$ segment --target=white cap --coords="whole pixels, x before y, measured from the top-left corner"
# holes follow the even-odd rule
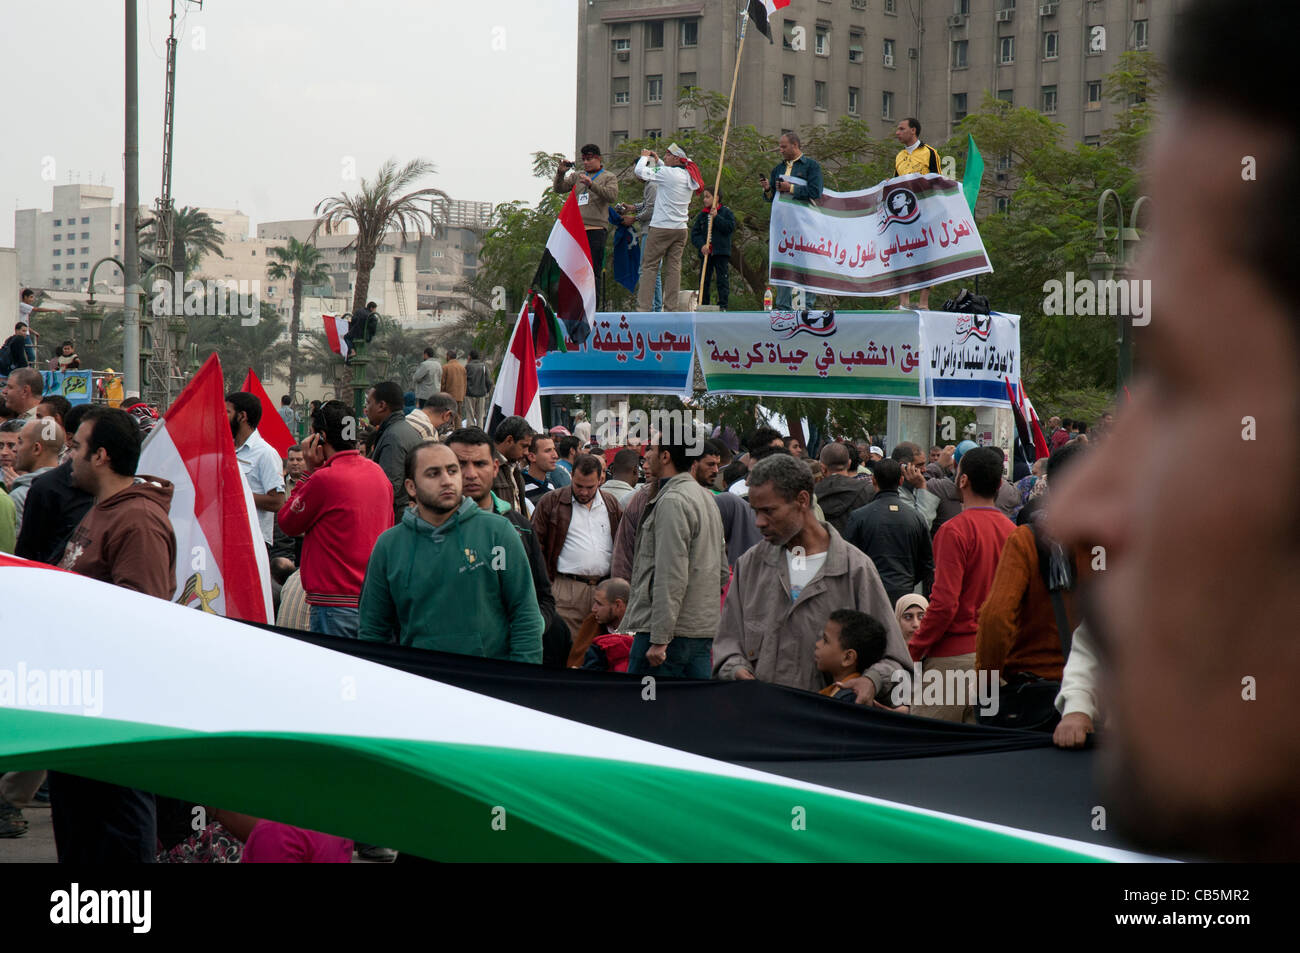
[[[671,154],[679,158],[684,159],[688,158],[687,154],[675,143],[670,144],[667,151]]]

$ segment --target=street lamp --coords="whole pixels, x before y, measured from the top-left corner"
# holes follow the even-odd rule
[[[1094,234],[1098,247],[1088,260],[1089,275],[1095,283],[1107,282],[1116,276],[1122,281],[1126,279],[1133,256],[1126,249],[1126,244],[1130,248],[1142,239],[1136,227],[1139,210],[1148,199],[1147,195],[1139,197],[1132,208],[1128,226],[1124,226],[1124,210],[1122,201],[1117,192],[1108,188],[1099,197],[1097,211],[1097,227]],[[1129,381],[1132,371],[1132,315],[1116,314],[1118,355],[1117,389],[1122,389]],[[1117,209],[1116,252],[1113,258],[1106,250],[1105,244],[1109,237],[1104,221],[1108,198],[1113,198]]]

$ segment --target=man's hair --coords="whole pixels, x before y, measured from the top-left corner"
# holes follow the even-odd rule
[[[236,415],[244,413],[250,427],[256,430],[262,416],[262,407],[259,399],[250,393],[242,391],[237,391],[226,394],[225,401],[233,405]]]
[[[427,399],[424,408],[427,411],[431,410],[440,413],[450,411],[454,413],[457,409],[458,405],[454,398],[444,392],[439,392]]]
[[[370,301],[366,304],[367,309],[377,309],[377,305],[375,301]]]
[[[828,469],[847,469],[850,461],[850,455],[848,450],[842,443],[832,442],[822,448],[819,458],[820,462]]]
[[[1088,444],[1071,442],[1063,446],[1054,452],[1048,457],[1046,465],[1046,474],[1049,487],[1055,479],[1059,479],[1060,475],[1072,468],[1081,459],[1081,455],[1088,450]]]
[[[49,406],[54,412],[60,420],[66,422],[70,410],[72,406],[68,399],[59,394],[49,394],[43,396],[40,403]]]
[[[750,469],[738,458],[737,458],[721,469],[721,475],[722,481],[725,485],[729,486],[746,477]]]
[[[857,610],[847,608],[834,610],[829,617],[829,621],[837,623],[840,627],[840,647],[844,650],[853,650],[856,654],[857,671],[861,672],[883,659],[887,646],[886,631],[883,624],[873,617]]]
[[[60,350],[64,347],[71,347],[75,350],[75,343],[71,340],[64,340],[60,346]]]
[[[720,461],[727,449],[721,442],[708,437],[704,442],[700,457],[712,455],[719,456]]]
[[[789,448],[792,443],[798,443],[801,445],[805,445],[805,441],[801,438],[795,435],[784,435],[782,439],[784,445]]]
[[[1000,462],[1005,463],[1006,457],[1005,451],[998,445],[994,444],[989,446],[988,448],[994,451],[998,455]]]
[[[669,433],[660,435],[657,446],[659,451],[668,453],[675,469],[679,473],[688,471],[694,462],[698,460],[704,451],[704,443],[692,437],[688,439],[687,435],[678,428],[669,428]]]
[[[930,447],[930,453],[937,452],[942,453],[943,447],[936,445]]]
[[[433,347],[426,347],[423,349],[423,353],[426,358],[433,358],[437,355]]]
[[[91,409],[95,405],[85,404],[73,405],[63,416],[65,433],[70,434],[74,434],[80,423]]]
[[[782,133],[780,138],[786,138],[794,145],[801,148],[801,140],[799,135],[793,131],[788,131]]]
[[[1276,159],[1260,162],[1259,182],[1239,183],[1239,213],[1226,223],[1228,247],[1239,248],[1243,257],[1278,296],[1289,299],[1294,290],[1288,278],[1294,266],[1294,242],[1290,233],[1300,215],[1293,184],[1300,173],[1300,146],[1294,105],[1287,84],[1279,84],[1264,65],[1281,52],[1297,30],[1300,7],[1293,3],[1261,2],[1257,0],[1200,0],[1180,15],[1167,62],[1170,88],[1175,100],[1216,108],[1258,122],[1252,133],[1267,141],[1275,136],[1281,137]],[[1248,38],[1259,54],[1231,70],[1220,70],[1222,51]],[[1257,25],[1269,25],[1262,37]]]
[[[24,288],[21,292],[20,296],[20,300],[27,297],[36,294],[32,288]]]
[[[751,461],[755,462],[774,455],[784,455],[793,457],[789,450],[782,446],[768,445],[770,446],[762,446],[750,452]]]
[[[88,456],[96,453],[101,448],[105,450],[109,459],[110,469],[116,474],[123,476],[135,476],[142,440],[138,423],[132,415],[120,409],[96,406],[91,409],[80,422],[79,426],[88,422],[92,424],[86,452]]]
[[[566,435],[556,439],[555,445],[560,458],[564,459],[568,459],[569,455],[579,449],[581,445],[581,441],[577,437],[570,435]]]
[[[627,602],[630,597],[630,586],[627,580],[616,577],[611,577],[598,584],[597,588],[602,591],[607,599],[612,602],[619,601]]]
[[[33,394],[39,396],[43,394],[43,378],[40,372],[30,367],[16,368],[9,375],[9,381],[18,386],[27,385]]]
[[[872,468],[872,475],[879,491],[888,491],[897,489],[902,478],[902,468],[900,463],[892,458],[885,458],[876,462]]]
[[[779,495],[786,501],[794,501],[800,492],[807,492],[810,504],[814,494],[814,483],[810,469],[801,461],[785,452],[771,454],[756,463],[749,473],[748,484],[751,492],[755,486],[771,484]]]
[[[856,472],[862,464],[862,459],[861,454],[855,444],[846,444],[845,448],[849,456],[849,468],[851,472]]]
[[[469,351],[469,358],[472,360],[480,360],[480,352],[474,348]]]
[[[579,474],[586,475],[595,474],[599,475],[603,474],[603,466],[601,461],[593,455],[589,454],[581,454],[576,459],[573,465],[573,472],[575,476]]]
[[[457,350],[448,348],[447,353],[447,360],[454,360],[457,356]]]
[[[994,498],[1002,481],[1003,461],[991,447],[975,447],[965,452],[958,464],[958,474],[966,474],[973,493],[982,498]]]
[[[439,441],[428,439],[422,441],[411,447],[406,457],[404,471],[404,478],[410,480],[414,481],[417,467],[418,467],[418,456],[420,451],[428,448],[443,446]]]
[[[288,453],[297,452],[301,453],[304,452],[304,447],[300,444],[295,444],[290,446],[286,450],[286,458]]]
[[[580,150],[580,155],[583,157],[601,157],[601,152],[598,146],[591,143],[589,143],[582,146]]]
[[[0,423],[0,433],[19,433],[29,421],[25,419],[13,418]]]
[[[1061,425],[1063,429],[1069,430],[1074,422],[1071,418],[1065,417],[1061,417]]]
[[[16,332],[28,327],[28,324],[21,320],[15,323],[15,332]]]
[[[289,395],[283,395],[281,398],[281,404],[287,406],[292,405],[292,397]]]
[[[497,426],[493,434],[495,442],[499,444],[511,437],[516,443],[522,443],[534,433],[533,429],[523,416],[513,415],[503,419]]]
[[[384,381],[373,385],[373,401],[384,403],[389,409],[395,411],[402,410],[404,403],[403,391],[400,385],[393,381]]]
[[[923,454],[923,450],[918,444],[908,441],[900,441],[893,449],[889,455],[889,458],[901,464],[911,464],[918,454]]]
[[[543,440],[554,441],[555,438],[550,433],[534,433],[529,440],[527,448],[527,453],[538,453],[538,443]]]
[[[904,121],[915,133],[919,139],[921,132],[921,123],[914,117],[907,117]]]
[[[638,473],[640,457],[636,450],[626,449],[618,450],[612,460],[610,467],[610,473],[629,473],[634,476]]]
[[[759,427],[748,435],[745,441],[745,449],[752,454],[757,448],[770,446],[773,441],[780,441],[784,444],[783,436],[776,430],[770,427]]]
[[[356,418],[351,408],[341,400],[329,400],[322,404],[311,416],[311,425],[313,430],[322,434],[327,444],[336,451],[352,450],[356,448],[356,439],[355,432],[357,424]],[[344,430],[350,425],[353,431],[353,437],[349,440],[343,436]]]
[[[452,431],[443,441],[447,444],[455,443],[468,446],[475,446],[488,445],[490,452],[495,452],[494,443],[485,431],[477,427],[464,427]]]

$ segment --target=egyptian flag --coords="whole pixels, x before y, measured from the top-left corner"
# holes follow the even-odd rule
[[[249,487],[239,468],[225,406],[223,378],[218,356],[214,353],[177,398],[143,444],[137,471],[169,479],[175,487],[169,514],[176,540],[176,602],[208,613],[255,622],[273,622],[268,554]]]
[[[346,316],[322,315],[324,322],[326,336],[330,350],[346,359],[349,353],[348,343],[345,338],[351,324]]]
[[[524,308],[531,314],[531,327],[533,338],[534,356],[539,359],[551,350],[567,352],[564,330],[554,312],[541,295],[530,292]]]
[[[1050,451],[1035,411],[1023,387],[1023,382],[1017,382],[1014,386],[1008,376],[1005,380],[1010,406],[1015,418],[1020,443],[1022,448],[1034,447],[1034,460],[1049,456]]]
[[[262,415],[257,428],[259,435],[278,452],[282,460],[287,457],[288,448],[295,445],[297,441],[287,426],[269,397],[253,369],[249,368],[246,378],[241,387],[242,391],[250,393],[257,397],[262,408]]]
[[[516,415],[524,417],[535,432],[543,432],[537,372],[537,363],[530,312],[533,296],[529,295],[522,306],[499,370],[489,412],[488,434],[494,433],[497,426],[505,417]]]
[[[778,11],[789,6],[790,0],[749,0],[748,9],[748,18],[762,34],[768,38],[769,42],[773,42],[769,18]]]
[[[570,192],[549,237],[530,290],[542,296],[563,325],[568,341],[580,348],[590,333],[590,327],[596,311],[596,283],[594,266],[575,192]]]

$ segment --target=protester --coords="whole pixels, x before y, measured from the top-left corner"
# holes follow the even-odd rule
[[[819,693],[828,684],[816,665],[813,648],[833,610],[852,608],[877,618],[886,627],[888,646],[885,656],[867,669],[860,701],[868,704],[877,692],[888,691],[893,672],[907,663],[907,653],[879,575],[867,557],[844,541],[832,526],[815,518],[812,510],[813,482],[805,464],[786,454],[777,452],[757,463],[749,475],[749,501],[764,539],[736,561],[714,656],[713,670],[718,678],[755,679]]]
[[[900,597],[895,606],[895,617],[899,624],[900,630],[905,641],[910,642],[911,638],[919,631],[929,604],[928,600],[923,596],[914,593],[910,593]]]
[[[66,429],[66,419],[69,411],[73,405],[63,396],[59,394],[44,394],[37,406],[36,416],[43,418],[53,418],[60,426]],[[65,455],[61,453],[60,458]]]
[[[843,535],[845,540],[869,557],[879,573],[891,605],[907,594],[920,590],[927,594],[933,582],[934,566],[930,532],[921,515],[901,500],[898,488],[902,473],[899,463],[891,458],[879,461],[872,472],[877,491],[873,501],[852,512]]]
[[[467,391],[467,375],[466,368],[457,359],[457,351],[449,348],[446,353],[446,361],[443,366],[442,377],[442,391],[448,394],[456,404],[456,409],[454,417],[454,427],[460,427],[467,411],[465,403]]]
[[[576,436],[566,434],[555,437],[554,446],[556,453],[556,468],[549,474],[552,484],[557,488],[568,486],[571,481],[573,469],[573,464],[580,450],[580,442]]]
[[[703,277],[703,295],[700,304],[709,305],[711,285],[716,286],[717,303],[721,311],[727,311],[729,302],[729,268],[733,233],[737,224],[733,212],[719,201],[715,203],[713,191],[706,187],[701,192],[703,207],[694,220],[691,230],[691,241],[702,259]],[[711,238],[709,234],[709,218],[713,219]]]
[[[27,422],[19,434],[15,450],[15,469],[18,474],[9,490],[9,496],[14,505],[14,542],[22,524],[25,501],[34,480],[50,471],[59,464],[59,452],[65,443],[65,432],[52,418],[38,418]]]
[[[67,453],[59,466],[32,481],[24,504],[23,519],[14,548],[14,554],[19,557],[54,565],[60,561],[68,539],[94,502],[93,495],[77,487],[73,481],[71,453]],[[65,449],[70,450],[72,439],[85,415],[92,409],[90,404],[72,406],[65,416]],[[0,428],[0,452],[5,437],[3,424]]]
[[[618,181],[616,176],[604,169],[599,146],[590,143],[582,146],[580,153],[583,171],[578,173],[570,160],[560,160],[552,186],[557,193],[575,192],[597,282],[597,296],[603,301],[603,273],[605,245],[607,240],[610,205],[618,199]]]
[[[821,198],[823,189],[823,176],[821,168],[817,161],[802,153],[800,138],[796,132],[783,132],[777,141],[782,161],[775,166],[767,178],[759,177],[763,190],[763,197],[768,202],[772,202],[778,192],[788,194],[795,200],[815,202]],[[781,284],[775,291],[774,307],[779,310],[790,310],[793,296],[791,286]],[[804,292],[804,307],[808,309],[815,307],[817,296],[811,292]]]
[[[663,297],[665,309],[670,312],[679,310],[678,296],[681,283],[681,259],[687,236],[687,219],[690,201],[695,190],[702,186],[698,172],[682,150],[674,142],[662,160],[656,151],[643,150],[633,173],[643,181],[656,184],[657,190],[653,213],[648,232],[649,236],[643,249],[637,303],[639,312],[651,311],[655,275],[662,260],[664,264]]]
[[[1015,525],[993,505],[1001,478],[1001,461],[993,449],[976,447],[963,453],[958,464],[957,486],[964,502],[964,510],[941,527],[934,540],[935,575],[928,609],[920,630],[907,645],[914,660],[924,662],[926,671],[955,672],[974,671],[978,613],[991,589],[997,563]],[[935,706],[914,706],[911,713],[951,721],[975,721],[970,698],[961,703],[947,698],[952,703]]]
[[[1101,719],[1101,705],[1100,666],[1095,645],[1085,623],[1074,630],[1069,657],[1064,667],[1059,691],[1055,699],[1055,707],[1061,717],[1053,732],[1053,741],[1056,746],[1067,749],[1084,747],[1087,743],[1087,736],[1094,732]]]
[[[442,390],[442,364],[436,360],[436,351],[430,346],[423,349],[423,360],[414,373],[412,380],[418,409],[423,409],[428,399]]]
[[[857,702],[855,692],[850,688],[842,687],[842,682],[863,676],[867,669],[884,658],[887,648],[888,634],[884,625],[870,615],[851,609],[838,609],[831,612],[825,623],[820,637],[814,645],[814,658],[817,669],[830,684],[820,690],[820,694],[851,703]]]
[[[117,409],[94,407],[83,416],[70,443],[73,484],[93,497],[94,503],[70,538],[59,568],[170,602],[175,590],[176,541],[168,514],[173,492],[173,484],[160,478],[136,474],[141,442],[139,428],[129,414]],[[60,772],[50,772],[49,783],[56,852],[60,863],[104,864],[153,862],[155,855],[157,821],[153,794]]]
[[[364,308],[357,308],[353,313],[344,340],[348,345],[345,363],[350,364],[359,343],[369,343],[377,333],[379,320],[377,310],[377,304],[373,301],[369,301]]]
[[[60,345],[59,352],[51,361],[51,370],[63,372],[80,369],[80,359],[76,351],[74,341],[66,340]]]
[[[590,613],[584,620],[574,641],[567,662],[568,667],[625,672],[630,654],[633,636],[623,631],[622,624],[630,594],[630,585],[625,579],[609,578],[600,582],[595,589]]]
[[[383,533],[373,547],[360,600],[360,639],[477,656],[541,663],[544,625],[523,544],[511,523],[463,496],[460,469],[455,453],[446,445],[428,442],[418,445],[407,458],[407,493],[415,502],[398,525]]]
[[[692,463],[690,471],[697,483],[704,488],[713,492],[717,492],[716,483],[719,471],[721,455],[725,447],[711,439],[705,439],[702,451],[697,459]]]
[[[226,394],[225,403],[238,463],[251,491],[264,541],[269,550],[274,540],[275,515],[284,503],[285,493],[281,458],[274,448],[263,439],[257,430],[262,414],[262,407],[258,398],[247,392],[237,391]]]
[[[43,378],[39,371],[24,366],[10,372],[4,386],[2,394],[5,405],[19,418],[27,420],[36,418],[36,409],[42,399],[43,387]]]
[[[527,516],[526,486],[520,463],[526,464],[526,453],[535,432],[523,416],[513,415],[502,419],[492,434],[498,457],[499,469],[492,488],[494,493],[514,509]]]
[[[530,506],[530,516],[540,498],[557,487],[550,477],[558,465],[558,455],[554,446],[554,438],[545,434],[535,434],[527,449],[527,468],[523,473],[525,488],[525,496]]]
[[[545,557],[547,574],[551,581],[558,613],[568,626],[575,641],[584,621],[590,612],[597,585],[609,576],[614,539],[621,516],[621,508],[614,496],[600,488],[601,476],[599,461],[593,456],[585,454],[577,458],[571,484],[541,497],[532,518],[533,528]]]
[[[295,437],[298,435],[298,418],[292,407],[292,397],[289,395],[282,395],[278,412],[290,433]]]
[[[244,844],[241,863],[351,863],[354,845],[353,840],[258,818]]]
[[[901,477],[898,488],[899,498],[919,514],[927,528],[932,527],[939,505],[939,498],[926,488],[927,482],[925,473],[926,459],[924,452],[919,445],[908,441],[900,441],[891,452],[890,458],[899,464],[901,471]]]
[[[5,492],[11,490],[19,474],[16,468],[17,454],[17,446],[20,434],[28,421],[24,419],[9,419],[0,425],[0,472],[3,476]]]
[[[897,154],[894,161],[895,176],[902,176],[919,173],[939,173],[939,160],[937,151],[920,140],[921,125],[918,120],[909,116],[898,123],[895,130],[895,136],[903,147]],[[929,308],[929,287],[920,289],[920,309],[925,310]],[[903,292],[900,296],[899,308],[910,308],[910,292]]]
[[[728,577],[721,520],[712,495],[695,481],[690,472],[691,464],[703,449],[703,442],[685,433],[661,433],[646,455],[659,486],[654,497],[646,501],[637,534],[630,581],[631,593],[623,626],[635,635],[627,669],[629,674],[693,678],[709,678],[710,654],[720,621],[720,595]]]
[[[640,457],[635,450],[625,449],[617,451],[608,469],[608,477],[601,488],[611,494],[622,505],[635,490],[639,479]]]
[[[421,442],[420,434],[412,424],[408,422],[403,409],[401,387],[395,381],[380,382],[368,391],[364,411],[369,423],[378,429],[373,451],[369,458],[381,467],[393,488],[394,524],[400,521],[409,501],[405,487],[405,461],[410,450]]]
[[[478,350],[470,349],[469,354],[469,361],[466,367],[466,422],[468,426],[486,428],[488,423],[487,414],[487,400],[492,391],[494,383],[490,366],[481,356]]]
[[[14,334],[9,337],[0,348],[0,376],[11,374],[16,370],[30,367],[31,362],[28,357],[28,347],[33,337],[39,338],[35,331],[24,321],[19,321],[15,326]]]
[[[366,561],[380,535],[393,525],[392,487],[382,468],[361,456],[356,449],[355,420],[349,407],[340,400],[326,401],[311,419],[312,434],[304,443],[304,475],[278,515],[279,526],[290,536],[303,536],[300,570],[313,632],[354,638],[358,636],[359,603]]]
[[[844,444],[832,442],[825,445],[821,450],[820,461],[826,472],[826,476],[815,484],[815,495],[828,522],[843,535],[851,514],[869,502],[873,495],[873,485],[868,481],[857,480],[849,474],[850,451]]]

